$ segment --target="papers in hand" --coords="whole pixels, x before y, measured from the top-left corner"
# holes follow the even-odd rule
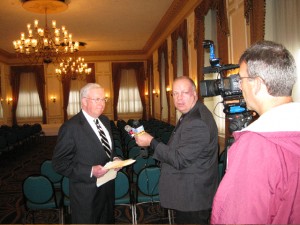
[[[115,179],[117,175],[117,171],[114,169],[121,168],[132,164],[137,160],[130,159],[126,159],[128,160],[118,160],[110,162],[107,163],[104,167],[110,170],[106,173],[106,174],[99,178],[97,178],[97,182],[96,183],[97,187],[98,187],[113,179]]]

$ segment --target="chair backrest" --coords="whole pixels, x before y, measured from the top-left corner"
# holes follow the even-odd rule
[[[62,185],[61,183],[62,187],[61,188],[64,195],[65,196],[69,197],[69,178],[67,177],[63,177],[62,181]]]
[[[3,150],[7,149],[7,145],[8,146],[6,138],[4,136],[0,135],[0,153],[2,149]]]
[[[142,192],[142,194],[150,196],[154,196],[159,194],[158,187],[159,180],[160,174],[160,168],[157,166],[152,166],[142,169],[138,175],[137,181],[137,185],[140,192]]]
[[[162,142],[166,144],[167,144],[171,136],[172,132],[170,131],[164,131],[166,132],[162,133],[161,138]]]
[[[123,158],[124,158],[124,154],[122,148],[117,146],[116,145],[114,151],[115,149],[115,154],[120,157]]]
[[[124,172],[120,171],[118,171],[117,176],[115,180],[115,199],[120,199],[128,194],[130,190],[129,178],[128,177]]]
[[[31,202],[37,204],[42,204],[46,203],[52,199],[54,197],[55,197],[53,184],[51,182],[48,178],[42,175],[30,175],[24,180],[23,185],[23,194],[26,199]]]
[[[156,165],[156,163],[155,159],[150,156],[146,158],[144,158],[140,155],[135,158],[136,162],[134,163],[132,167],[133,167],[133,171],[137,176],[139,173],[143,168]]]
[[[62,175],[58,173],[53,169],[52,162],[51,160],[45,160],[41,165],[41,174],[49,178],[50,180],[53,184],[60,183],[63,178],[63,176]]]
[[[128,152],[132,147],[137,146],[135,139],[131,139],[127,144],[127,146]]]
[[[128,150],[128,158],[132,158],[133,159],[137,157],[140,153],[140,149],[142,149],[138,146],[134,146]]]

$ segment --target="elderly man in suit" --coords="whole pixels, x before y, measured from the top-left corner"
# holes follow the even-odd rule
[[[69,178],[70,180],[70,191],[71,211],[72,223],[89,224],[103,224],[114,223],[114,180],[109,181],[99,187],[96,186],[96,179],[106,174],[109,171],[103,167],[106,163],[114,159],[113,144],[110,122],[108,118],[102,114],[104,110],[106,101],[104,89],[99,85],[95,83],[89,83],[81,89],[80,93],[81,105],[82,110],[69,120],[64,123],[60,128],[57,142],[52,159],[54,168],[57,172]],[[106,143],[103,142],[103,138],[97,126],[100,126],[105,135]]]
[[[174,80],[173,87],[173,98],[175,106],[182,114],[167,145],[157,140],[147,133],[135,136],[137,144],[141,146],[150,146],[154,151],[153,159],[154,158],[161,162],[161,175],[159,183],[159,189],[160,199],[162,207],[175,210],[175,223],[205,224],[209,223],[210,212],[214,195],[217,188],[218,180],[218,132],[216,124],[212,115],[205,105],[198,100],[195,83],[190,78],[183,76]]]

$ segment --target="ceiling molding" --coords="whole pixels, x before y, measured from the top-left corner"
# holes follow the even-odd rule
[[[194,11],[195,7],[196,7],[204,0],[190,0],[186,1],[178,0],[174,0],[174,1],[168,10],[155,30],[147,42],[144,48],[144,51],[147,52],[148,57],[152,54],[154,50],[158,48],[167,38],[183,21],[188,15]]]

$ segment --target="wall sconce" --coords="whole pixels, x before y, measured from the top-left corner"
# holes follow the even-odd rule
[[[166,93],[171,95],[172,96],[173,96],[172,91],[170,87],[167,87],[166,89]]]
[[[148,96],[148,92],[146,90],[144,94],[146,96]]]
[[[154,96],[158,97],[158,93],[154,88],[152,92]]]
[[[53,103],[57,102],[56,101],[56,97],[55,96],[51,96],[51,98],[50,98]]]
[[[11,98],[7,98],[6,100],[8,105],[10,105],[12,103],[13,99]]]

